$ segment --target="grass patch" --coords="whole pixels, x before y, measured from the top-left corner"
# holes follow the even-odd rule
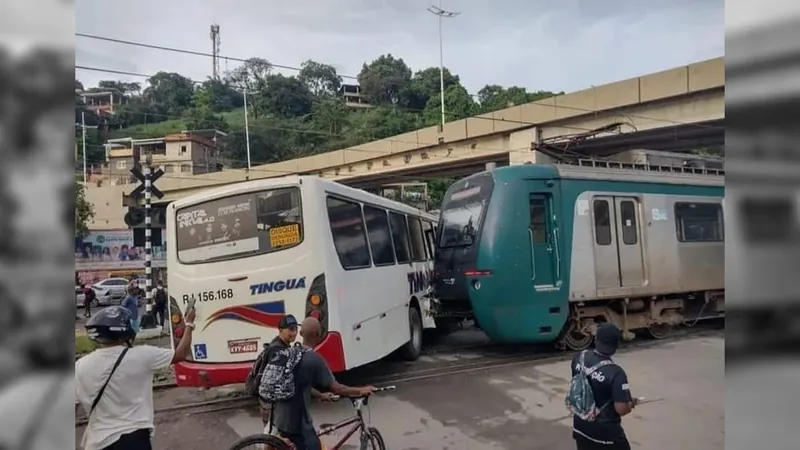
[[[84,355],[90,353],[99,347],[99,346],[86,335],[75,335],[75,355]]]

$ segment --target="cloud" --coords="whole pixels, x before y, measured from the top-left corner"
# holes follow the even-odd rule
[[[475,92],[486,84],[519,85],[534,90],[541,89],[570,91],[666,69],[724,54],[724,3],[720,0],[677,0],[668,3],[621,0],[607,3],[584,0],[509,0],[489,3],[477,0],[445,1],[443,8],[457,9],[461,14],[444,22],[444,64],[460,75],[468,90]],[[77,5],[76,26],[80,32],[206,52],[210,52],[209,25],[215,22],[221,26],[221,54],[244,58],[260,56],[280,65],[299,66],[306,58],[333,64],[344,74],[356,75],[363,64],[386,52],[402,58],[416,71],[439,63],[437,18],[425,10],[430,0],[321,0],[281,3],[279,8],[273,3],[256,0],[239,0],[234,8],[222,0],[197,0],[190,10],[178,3],[149,0],[138,0],[136,8],[97,0],[84,0]],[[211,59],[77,38],[77,64],[87,64],[81,57],[95,54],[113,69],[136,66],[139,72],[151,74],[161,70],[176,71],[199,81],[211,74]],[[77,75],[89,85],[110,76],[81,72]],[[239,64],[222,61],[222,69],[231,69]]]

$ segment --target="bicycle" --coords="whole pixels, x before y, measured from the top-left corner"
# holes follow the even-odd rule
[[[331,447],[322,446],[322,450],[340,450],[343,446],[355,433],[359,431],[360,445],[360,450],[386,450],[384,439],[378,429],[367,425],[363,417],[362,408],[368,407],[370,397],[349,397],[355,410],[355,415],[333,424],[321,424],[317,435],[320,437],[328,435],[345,428],[350,427],[342,439]],[[257,434],[242,438],[233,445],[229,450],[244,450],[251,448],[262,450],[294,450],[294,446],[287,440],[278,436],[262,434]],[[395,385],[375,389],[375,393],[396,389]],[[333,400],[338,401],[339,397],[335,396]]]

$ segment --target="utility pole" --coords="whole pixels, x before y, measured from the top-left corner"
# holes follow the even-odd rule
[[[442,22],[443,18],[452,18],[460,14],[459,12],[455,12],[442,9],[442,0],[439,0],[438,6],[431,5],[427,10],[438,17],[439,48],[440,58],[440,90],[441,112],[441,128],[443,131],[446,120],[444,93],[444,76],[443,51]]]
[[[219,54],[221,41],[220,38],[220,28],[218,24],[212,24],[210,27],[210,36],[212,43],[212,66],[213,64],[212,73],[213,79],[218,80],[219,78]]]
[[[248,120],[247,97],[247,93],[246,88],[243,89],[244,101],[244,111],[246,142],[247,164],[247,170],[249,174],[251,164],[250,144],[249,135],[249,124]]]
[[[151,239],[152,219],[151,201],[152,193],[152,156],[149,146],[146,151],[144,174],[145,219],[145,265],[146,287],[145,297],[147,305],[152,305],[152,243]]]
[[[87,168],[86,142],[86,136],[85,113],[81,111],[81,118],[82,140],[82,151],[83,173],[83,178],[84,186],[88,187]]]

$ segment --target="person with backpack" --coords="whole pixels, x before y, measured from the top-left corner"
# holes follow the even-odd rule
[[[310,403],[312,389],[341,396],[356,397],[370,396],[375,390],[373,386],[349,387],[337,382],[323,358],[313,350],[322,340],[322,330],[320,322],[312,317],[306,317],[300,328],[300,333],[303,339],[303,346],[293,346],[278,350],[268,362],[264,370],[258,395],[265,401],[275,405],[272,420],[279,436],[291,442],[297,450],[321,450],[321,443],[316,432],[310,413]]]
[[[605,323],[598,326],[596,333],[594,349],[582,351],[573,357],[571,363],[572,378],[566,400],[567,407],[573,415],[573,434],[578,450],[630,450],[630,445],[621,424],[621,418],[631,412],[636,405],[636,400],[631,394],[626,372],[610,358],[617,351],[621,336],[619,328],[612,324]]]
[[[152,293],[152,297],[154,300],[154,314],[157,322],[160,327],[164,327],[167,303],[167,295],[162,283],[160,281],[155,288]]]
[[[283,317],[280,321],[278,327],[279,333],[269,344],[265,344],[262,352],[255,361],[247,378],[245,384],[245,390],[249,395],[257,397],[266,434],[272,434],[272,429],[271,416],[274,408],[274,404],[262,399],[258,394],[263,375],[264,369],[269,361],[281,350],[289,348],[295,342],[298,332],[298,323],[294,315],[289,314]],[[315,389],[312,389],[311,396],[322,401],[329,401],[333,398],[333,394],[329,393],[321,393]]]
[[[87,413],[88,423],[84,433],[82,447],[86,450],[151,450],[151,436],[154,429],[154,412],[152,386],[154,373],[171,365],[186,360],[190,354],[195,315],[193,310],[188,311],[185,318],[186,330],[175,350],[145,345],[133,346],[135,335],[132,317],[128,309],[120,306],[112,306],[98,312],[85,325],[89,337],[101,347],[75,362],[76,398]]]

